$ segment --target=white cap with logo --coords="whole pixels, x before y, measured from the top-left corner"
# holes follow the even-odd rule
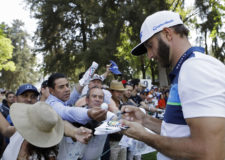
[[[143,54],[147,52],[146,48],[144,46],[144,42],[148,40],[150,38],[155,34],[163,30],[163,28],[167,27],[171,27],[179,24],[183,24],[183,22],[180,18],[180,15],[177,13],[170,11],[159,11],[147,17],[143,23],[141,27],[140,35],[141,43],[140,43],[134,48],[133,48],[131,52],[132,54],[137,56]]]

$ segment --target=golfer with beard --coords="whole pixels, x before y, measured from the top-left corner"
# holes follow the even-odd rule
[[[149,59],[153,58],[159,61],[162,66],[167,67],[172,67],[172,71],[169,76],[171,81],[171,87],[164,117],[162,121],[149,116],[140,111],[137,107],[127,106],[123,106],[122,112],[125,112],[124,118],[121,122],[130,127],[123,132],[128,136],[144,142],[150,146],[154,147],[158,151],[157,160],[179,159],[192,160],[225,160],[225,65],[213,57],[204,54],[204,49],[200,47],[192,47],[188,39],[188,30],[184,25],[178,14],[171,11],[159,11],[147,17],[142,25],[140,35],[141,43],[134,48],[131,53],[134,55],[139,55],[147,53]],[[155,132],[157,134],[149,133],[146,129],[147,128]]]

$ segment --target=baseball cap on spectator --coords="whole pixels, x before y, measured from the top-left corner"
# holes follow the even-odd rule
[[[153,89],[158,89],[158,87],[157,86],[153,86]]]
[[[103,82],[104,81],[104,77],[100,75],[96,74],[95,74],[91,77],[90,81],[97,80],[99,80]]]
[[[27,91],[32,91],[36,93],[38,96],[39,94],[39,93],[36,87],[35,87],[31,84],[23,84],[25,85],[21,85],[18,89],[16,93],[16,96],[20,95]]]
[[[149,91],[149,89],[145,89],[141,91],[140,94],[148,93]]]
[[[143,54],[147,52],[146,47],[145,49],[144,43],[150,38],[157,33],[161,31],[166,27],[171,27],[179,24],[183,24],[183,22],[180,18],[180,15],[177,13],[170,11],[159,11],[147,17],[143,23],[141,27],[140,33],[140,37],[141,43],[140,43],[135,47],[133,48],[131,52],[132,54],[137,56]]]
[[[152,90],[159,88],[155,85],[154,84],[151,88],[151,90]]]
[[[121,73],[118,68],[118,66],[114,61],[110,60],[111,65],[109,69],[113,74],[117,75],[121,75]]]
[[[154,95],[150,94],[146,97],[149,98],[153,98],[153,96]]]

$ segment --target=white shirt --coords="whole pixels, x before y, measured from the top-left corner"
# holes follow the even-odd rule
[[[216,59],[212,57],[198,52],[194,52],[195,56],[186,60],[183,64],[180,71],[178,81],[178,91],[182,107],[182,111],[183,113],[184,119],[188,118],[207,117],[225,117],[225,65]],[[179,125],[175,124],[167,123],[163,120],[161,127],[161,135],[171,137],[186,137],[190,136],[190,129],[188,125]],[[162,154],[158,154],[157,159],[160,160],[171,160]]]
[[[57,160],[75,160],[79,158],[81,158],[84,160],[95,160],[99,158],[100,157],[104,147],[105,142],[107,135],[100,135],[96,136],[93,136],[87,145],[79,142],[73,142],[71,138],[67,137],[64,137],[62,141],[60,142],[59,147],[59,152],[57,158]],[[110,120],[115,114],[111,112],[108,111],[107,114],[106,120]]]
[[[18,155],[22,144],[24,140],[24,138],[17,132],[16,132],[11,136],[10,141],[10,142],[7,146],[3,154],[2,159],[3,160],[17,160]]]

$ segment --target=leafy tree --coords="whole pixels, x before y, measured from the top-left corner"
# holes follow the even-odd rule
[[[29,36],[22,28],[24,24],[19,20],[14,20],[12,26],[12,27],[7,26],[3,27],[5,35],[12,40],[12,44],[14,48],[13,50],[12,61],[15,63],[16,67],[15,72],[3,70],[1,71],[2,77],[0,80],[0,85],[10,90],[14,90],[15,91],[18,87],[19,86],[24,83],[30,83],[34,84],[38,79],[38,75],[36,70],[35,72],[36,62],[36,58],[34,54],[31,54],[31,50],[28,45],[27,42],[27,38],[29,38]]]
[[[123,28],[130,27],[132,31],[132,34],[127,33],[131,43],[130,44],[131,47],[135,46],[138,42],[139,29],[141,24],[146,16],[158,10],[167,9],[168,7],[167,3],[162,0],[158,1],[158,0],[151,1],[145,0],[140,1],[122,0],[107,1],[103,0],[97,1],[89,1],[88,2],[82,0],[74,1],[68,0],[62,1],[56,0],[52,1],[42,0],[44,1],[27,0],[28,4],[33,12],[35,18],[39,19],[39,28],[38,26],[36,41],[40,51],[44,53],[44,63],[45,74],[57,71],[61,71],[70,75],[76,77],[75,68],[87,69],[92,61],[97,61],[101,66],[105,66],[109,61],[111,59],[116,61],[120,67],[120,69],[130,77],[133,75],[130,71],[135,70],[136,75],[141,71],[142,71],[144,78],[149,64],[146,64],[146,58],[138,58],[139,64],[137,62],[134,68],[126,67],[132,64],[128,61],[125,64],[120,57],[114,55],[118,52],[117,47],[122,45],[121,42],[121,33],[126,32]]]
[[[36,43],[37,41],[38,51],[44,52],[44,68],[45,74],[55,72],[63,72],[70,75],[72,77],[76,76],[75,72],[75,68],[85,68],[89,67],[91,61],[95,60],[96,62],[97,56],[93,59],[88,57],[88,62],[84,60],[84,57],[87,57],[88,52],[87,47],[89,39],[93,38],[97,39],[94,32],[94,29],[90,29],[98,22],[93,14],[93,10],[98,11],[95,5],[97,3],[93,1],[86,3],[83,1],[68,1],[70,0],[60,1],[61,0],[49,1],[45,0],[40,2],[33,0],[29,0],[28,3],[30,4],[31,10],[35,12],[34,16],[40,20],[39,26],[37,32]]]
[[[225,14],[225,1],[223,0],[209,0],[211,1],[203,0],[197,0],[195,1],[195,5],[199,10],[199,16],[201,19],[200,23],[196,23],[196,25],[197,31],[203,33],[198,36],[198,39],[203,40],[205,46],[206,54],[211,54],[220,60],[225,63],[225,41],[224,43],[225,37],[225,32],[223,28],[224,26],[224,18],[223,18]],[[211,48],[208,46],[209,40],[210,38],[211,40]]]
[[[35,39],[38,52],[44,53],[44,63],[43,68],[45,75],[54,72],[62,72],[69,75],[71,78],[76,79],[79,73],[83,71],[89,67],[92,61],[98,62],[100,66],[105,66],[109,61],[111,59],[117,62],[121,70],[125,75],[127,79],[135,77],[144,78],[148,75],[151,75],[153,82],[156,82],[158,77],[160,83],[164,84],[168,83],[166,78],[161,78],[162,73],[165,74],[165,69],[159,66],[157,62],[153,60],[149,61],[146,56],[135,57],[130,54],[131,49],[137,44],[139,43],[139,31],[142,23],[146,17],[154,12],[161,10],[169,9],[180,13],[187,26],[195,24],[201,25],[195,16],[199,9],[187,8],[185,6],[184,0],[143,0],[139,1],[135,0],[102,0],[94,1],[78,0],[74,1],[70,0],[44,0],[40,1],[32,0],[26,0],[33,14],[33,16],[39,20],[39,25],[37,30]],[[214,47],[213,49],[218,51],[219,49]],[[213,33],[220,34],[219,32],[211,32]],[[205,11],[203,15],[207,15]],[[219,42],[218,40],[213,42]]]
[[[150,62],[145,55],[139,57],[131,55],[130,52],[132,48],[131,45],[132,42],[130,40],[128,36],[132,32],[131,27],[127,28],[125,28],[126,31],[121,33],[120,35],[121,45],[117,47],[117,51],[119,51],[114,55],[117,56],[119,60],[120,58],[121,63],[125,64],[124,65],[124,69],[123,71],[126,76],[124,76],[126,80],[127,79],[128,79],[136,77],[139,75],[141,70],[143,71],[143,78],[147,77],[146,76],[146,72],[147,72],[150,65],[151,65]],[[129,34],[126,33],[130,32],[129,33]],[[128,30],[130,31],[127,31]],[[142,63],[139,63],[140,62]]]
[[[0,71],[4,69],[4,70],[8,70],[13,71],[15,70],[15,64],[10,60],[12,57],[13,47],[11,43],[11,40],[4,35],[2,30],[1,28],[5,27],[3,26],[5,25],[1,25],[0,31]]]

